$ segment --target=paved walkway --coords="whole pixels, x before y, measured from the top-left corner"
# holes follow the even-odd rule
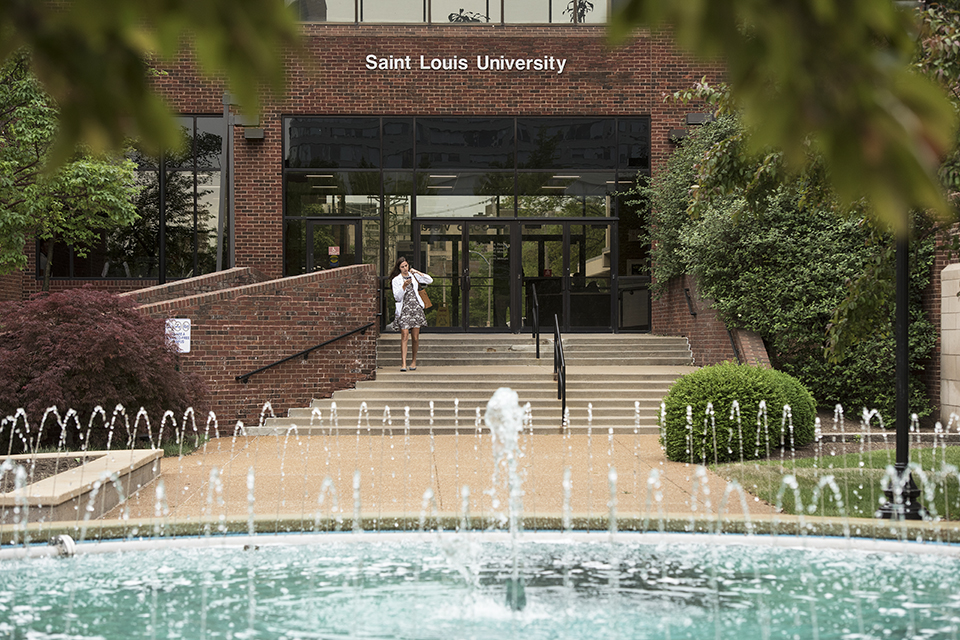
[[[504,512],[508,498],[505,464],[495,465],[491,435],[486,429],[478,435],[408,436],[403,435],[265,436],[215,439],[191,456],[162,459],[161,474],[169,522],[189,521],[205,516],[246,517],[251,509],[258,516],[298,516],[305,518],[330,514],[334,501],[345,518],[354,514],[355,496],[359,496],[362,516],[386,519],[399,516],[417,519],[424,510],[425,494],[430,489],[439,513],[463,515],[465,505],[471,518]],[[618,516],[656,516],[661,512],[681,516],[715,514],[728,483],[711,472],[698,480],[694,466],[666,461],[655,435],[609,435],[605,433],[589,435],[522,435],[518,470],[522,483],[524,516],[559,516],[564,513],[564,470],[569,469],[569,509],[577,516],[607,517],[611,493],[610,470],[614,469]],[[157,492],[150,486],[128,501],[129,518],[153,517],[157,512]],[[773,514],[775,509],[748,496],[750,515]],[[735,517],[742,514],[739,496],[723,511]],[[106,517],[117,518],[123,513],[117,508]],[[426,513],[434,511],[428,496]]]

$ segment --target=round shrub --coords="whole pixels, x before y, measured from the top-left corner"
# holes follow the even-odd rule
[[[158,433],[164,411],[170,410],[178,421],[190,405],[199,413],[207,393],[201,377],[180,370],[179,356],[166,339],[164,321],[141,314],[129,299],[85,287],[52,294],[37,294],[25,302],[0,305],[0,419],[15,415],[18,409],[25,409],[29,431],[24,434],[24,419],[8,420],[0,432],[2,452],[58,446],[63,438],[68,448],[89,450],[106,446],[114,410],[119,403],[125,408],[132,429],[141,406],[145,410],[154,434]],[[42,421],[49,407],[56,407],[62,419],[71,408],[78,416],[68,421],[65,433],[53,415]],[[120,418],[111,442],[124,445],[128,437],[126,425]],[[146,421],[140,420],[141,435],[145,435]],[[100,405],[107,417],[94,412]],[[168,424],[164,436],[173,436]]]
[[[757,366],[726,363],[702,368],[677,380],[664,399],[665,417],[661,438],[667,457],[677,462],[709,463],[758,458],[779,447],[782,441],[787,447],[791,445],[790,421],[783,421],[784,405],[791,407],[793,446],[803,446],[814,439],[815,403],[809,392],[794,378],[782,372]],[[761,402],[766,408],[761,413]]]

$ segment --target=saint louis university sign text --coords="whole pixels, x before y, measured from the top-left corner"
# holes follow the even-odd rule
[[[503,56],[477,55],[475,59],[466,57],[455,56],[443,58],[428,58],[422,55],[417,59],[409,55],[380,57],[375,54],[370,54],[365,57],[365,67],[370,70],[411,70],[416,69],[434,71],[464,71],[472,67],[482,71],[553,71],[557,74],[562,74],[568,59],[550,56],[519,58],[511,58]]]

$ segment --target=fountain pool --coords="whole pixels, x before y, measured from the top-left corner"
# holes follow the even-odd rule
[[[513,608],[507,605],[506,585],[513,569],[514,547],[508,534],[507,533],[338,534],[170,540],[168,547],[126,554],[107,543],[82,543],[75,557],[22,559],[4,563],[5,584],[0,590],[0,636],[31,638],[505,638],[757,638],[955,638],[960,630],[960,551],[955,546],[837,539],[723,535],[723,541],[686,534],[525,533],[518,545],[520,578],[525,586],[525,607]]]
[[[104,521],[80,504],[71,521],[30,520],[26,501],[17,502],[12,524],[0,527],[0,637],[25,638],[502,638],[704,638],[956,638],[960,633],[960,551],[957,528],[935,517],[916,523],[785,515],[747,498],[741,490],[710,489],[706,468],[678,464],[674,468],[648,458],[643,436],[556,436],[525,434],[516,393],[502,389],[490,400],[481,429],[479,408],[474,429],[446,440],[397,434],[331,434],[311,437],[217,438],[193,455],[164,460],[159,480],[129,499]],[[78,539],[60,547],[43,544],[51,537],[66,534]],[[671,511],[673,491],[686,500],[687,512]],[[106,491],[117,482],[100,477]]]

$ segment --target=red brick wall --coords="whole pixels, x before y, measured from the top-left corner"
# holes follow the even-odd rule
[[[711,306],[710,301],[699,296],[693,277],[689,275],[669,281],[662,295],[652,309],[652,332],[661,335],[674,335],[687,337],[697,366],[704,366],[726,361],[737,361],[738,356],[734,349],[730,334]],[[763,345],[747,337],[746,340],[750,350],[746,361],[752,364],[757,360],[770,365],[764,349],[762,358],[758,354]],[[685,291],[689,291],[690,303],[688,303]],[[691,314],[691,305],[696,315]]]
[[[373,378],[376,366],[377,323],[363,334],[356,334],[313,352],[308,359],[297,358],[251,377],[246,385],[235,380],[236,376],[244,374],[376,320],[378,281],[372,265],[358,265],[205,293],[141,306],[140,311],[159,318],[189,318],[191,322],[191,352],[183,354],[184,370],[201,372],[211,392],[209,408],[216,413],[221,433],[230,432],[237,421],[257,425],[265,402],[269,402],[276,416],[284,415],[292,407],[307,407],[314,398],[329,397],[336,390],[350,387],[360,380]]]
[[[18,271],[10,274],[0,275],[0,301],[19,301],[23,299],[23,273]]]
[[[733,329],[732,333],[737,345],[739,355],[743,363],[771,368],[769,357],[761,336],[755,332],[742,329]]]

